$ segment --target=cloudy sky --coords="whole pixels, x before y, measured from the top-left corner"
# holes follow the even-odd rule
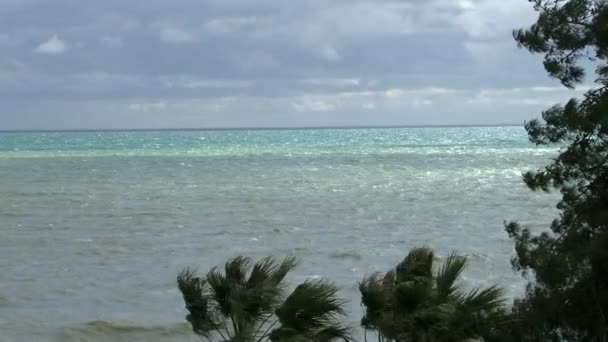
[[[511,37],[511,29],[531,24],[536,16],[527,0],[101,0],[0,0],[0,130],[21,129],[228,127],[461,124],[520,123],[539,114],[541,109],[573,95],[545,75],[540,58],[517,48]]]

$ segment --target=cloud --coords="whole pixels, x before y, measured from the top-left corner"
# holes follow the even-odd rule
[[[209,33],[216,35],[224,35],[234,33],[238,31],[253,27],[258,23],[259,23],[260,19],[256,17],[229,17],[227,18],[214,18],[208,21],[205,25],[205,30]]]
[[[191,33],[187,31],[178,28],[168,27],[170,28],[165,28],[161,31],[160,38],[162,42],[170,44],[186,44],[195,42],[196,40],[195,36]]]
[[[120,49],[124,47],[125,45],[121,37],[113,36],[105,36],[100,39],[100,41],[101,45],[107,48],[114,49]]]
[[[221,126],[361,125],[518,122],[537,114],[551,101],[561,102],[573,95],[547,76],[542,66],[542,58],[518,49],[511,36],[511,30],[531,23],[536,15],[529,3],[521,0],[355,0],[257,1],[183,0],[178,3],[162,0],[132,1],[110,0],[85,3],[69,0],[26,0],[0,4],[3,19],[0,23],[0,96],[4,109],[0,114],[0,127],[40,127],[57,124],[98,127],[137,127],[154,124],[160,127]],[[63,58],[40,58],[40,54],[63,54]]]
[[[48,40],[42,43],[34,49],[35,53],[54,55],[63,54],[67,49],[67,44],[62,40],[55,34]]]
[[[329,102],[329,101],[312,97],[302,97],[293,101],[292,104],[293,109],[297,112],[326,112],[335,111],[339,107],[339,103],[335,102]]]
[[[255,73],[267,71],[279,68],[281,63],[272,53],[265,51],[261,50],[257,50],[250,53],[243,53],[235,58],[236,59],[241,71],[247,73]]]
[[[167,105],[165,103],[161,102],[155,102],[151,103],[133,103],[128,105],[128,110],[131,111],[137,112],[141,112],[160,111],[166,109]]]
[[[459,27],[463,29],[470,37],[477,38],[490,38],[498,36],[506,37],[510,37],[510,32],[515,28],[529,25],[534,21],[536,14],[531,9],[530,4],[524,1],[516,0],[480,0],[474,1],[464,0],[457,3],[463,9],[458,15],[453,18],[453,22]]]
[[[341,57],[338,52],[336,48],[332,46],[326,46],[322,48],[321,53],[321,57],[326,60],[329,61],[337,61],[341,59]]]
[[[522,123],[539,114],[553,96],[561,96],[556,93],[539,92],[528,87],[467,90],[445,88],[442,92],[432,88],[405,88],[393,89],[399,97],[385,97],[387,89],[324,93],[312,93],[279,96],[270,98],[253,95],[222,96],[210,98],[181,98],[159,97],[152,99],[126,99],[95,101],[69,101],[31,102],[19,110],[25,114],[17,119],[0,115],[0,125],[6,129],[23,128],[24,120],[35,118],[37,112],[56,113],[54,124],[61,123],[61,127],[46,125],[47,128],[86,128],[101,117],[114,123],[104,127],[111,128],[224,127],[258,127],[368,125],[413,125]],[[481,93],[488,98],[488,102],[468,102],[463,100],[474,98]],[[29,123],[30,128],[45,127],[39,119]],[[162,119],[168,116],[172,117],[169,124]],[[12,108],[9,101],[4,107]],[[564,91],[567,96],[575,94]],[[451,113],[459,113],[456,117]],[[558,93],[564,90],[556,89]]]
[[[191,88],[189,89],[198,88],[246,88],[251,86],[251,82],[246,81],[228,80],[200,79],[193,78],[189,77],[164,77],[160,79],[165,88]]]
[[[357,78],[335,78],[333,79],[305,79],[300,81],[301,83],[309,85],[320,86],[343,87],[352,87],[361,85],[361,80]]]

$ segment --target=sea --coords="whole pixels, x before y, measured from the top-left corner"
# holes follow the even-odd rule
[[[524,127],[425,127],[350,129],[54,132],[0,133],[0,341],[197,341],[184,318],[187,313],[176,285],[176,274],[188,266],[204,272],[238,255],[254,258],[295,256],[301,264],[286,278],[291,287],[308,279],[325,278],[335,282],[347,303],[348,323],[356,329],[362,315],[357,285],[365,276],[390,270],[415,246],[434,247],[439,262],[453,251],[468,257],[469,264],[461,280],[462,289],[498,284],[510,299],[523,295],[526,280],[509,265],[515,249],[504,230],[504,221],[516,220],[535,230],[547,229],[556,214],[557,193],[531,192],[522,182],[522,172],[539,169],[559,152],[555,146],[538,147],[529,142]]]

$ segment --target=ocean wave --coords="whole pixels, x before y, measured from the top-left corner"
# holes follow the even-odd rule
[[[365,257],[364,256],[360,251],[354,250],[350,250],[352,251],[340,251],[334,252],[330,254],[330,257],[334,259],[348,259],[361,260]]]
[[[99,320],[63,328],[57,335],[57,341],[75,342],[104,341],[194,341],[198,341],[197,337],[193,333],[189,324],[185,323],[179,323],[164,325],[144,325],[126,321],[112,321]]]

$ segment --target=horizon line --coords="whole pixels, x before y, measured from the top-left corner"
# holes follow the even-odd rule
[[[106,132],[156,132],[179,131],[187,132],[188,131],[225,131],[284,130],[332,130],[365,129],[387,129],[410,128],[447,128],[504,127],[523,127],[523,124],[507,123],[501,124],[432,124],[410,125],[374,125],[330,126],[288,126],[266,127],[262,126],[240,127],[221,127],[189,128],[185,127],[179,128],[101,128],[63,129],[22,129],[6,130],[0,129],[0,133],[83,133]]]

